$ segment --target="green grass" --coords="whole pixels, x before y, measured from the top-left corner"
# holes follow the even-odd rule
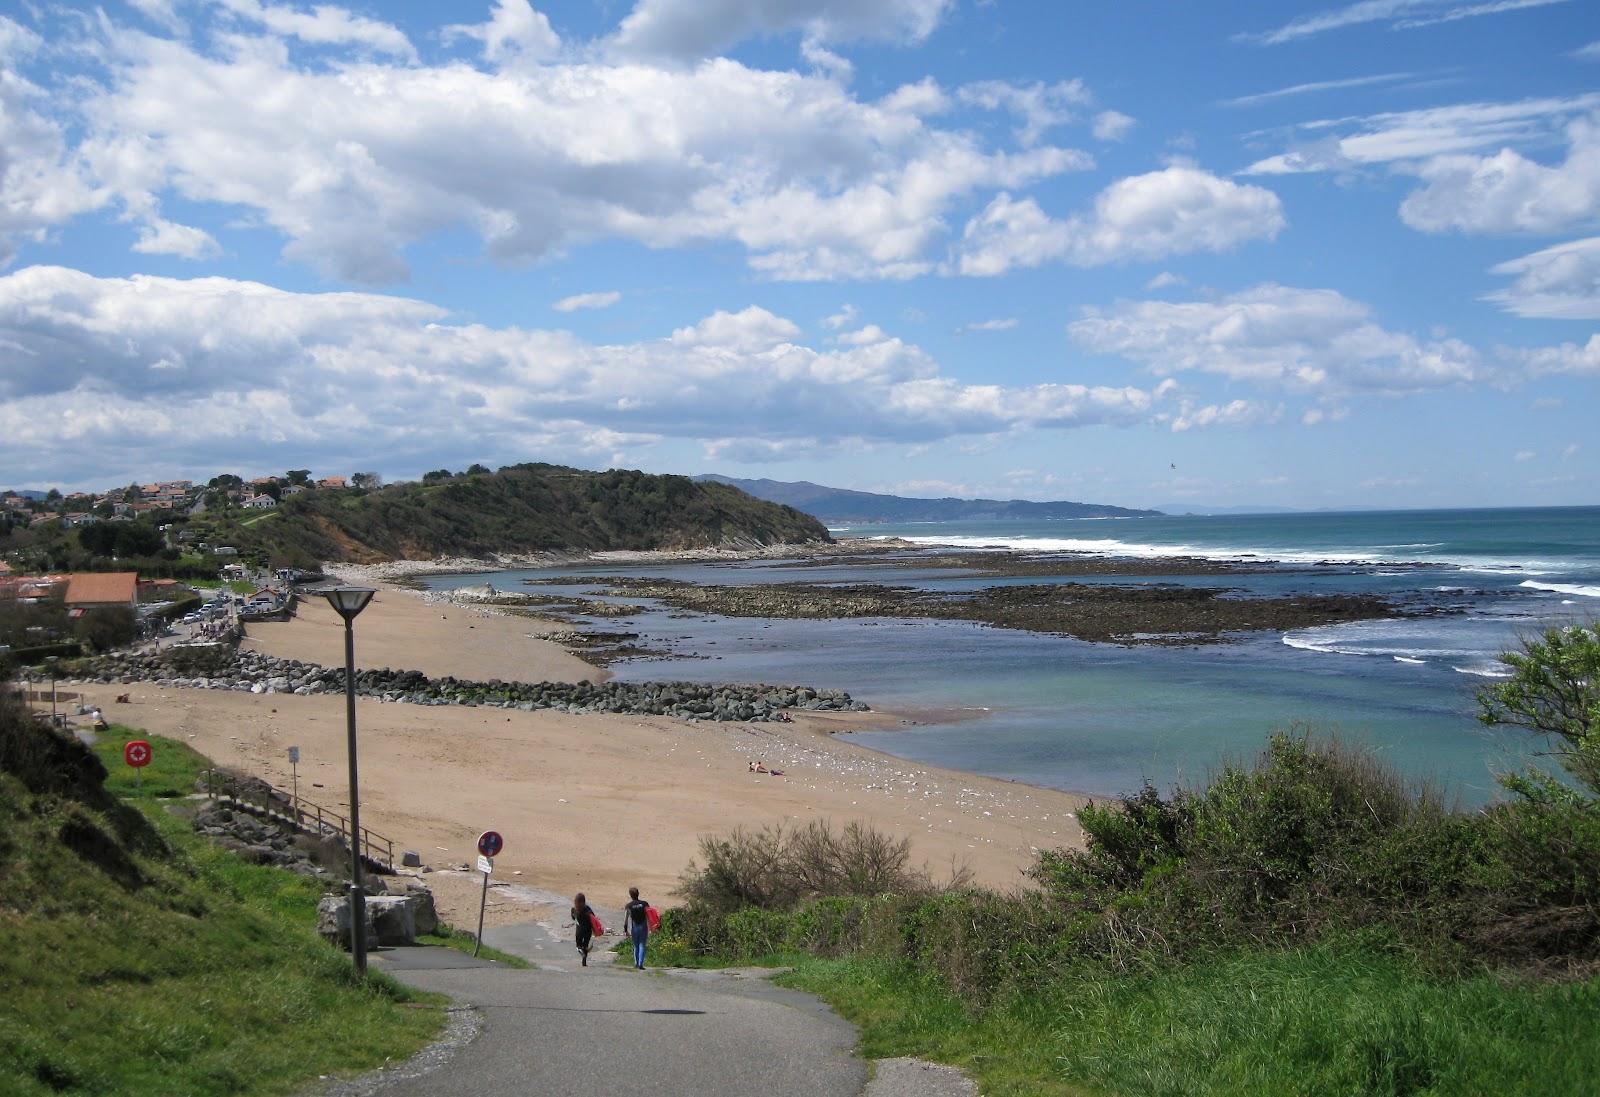
[[[112,724],[108,730],[100,733],[92,749],[109,772],[104,786],[115,795],[135,802],[186,797],[196,792],[201,774],[211,767],[210,761],[180,741],[149,734],[123,724]],[[140,772],[126,764],[124,758],[125,743],[142,738],[151,744],[151,760]]]
[[[963,1066],[977,1077],[984,1093],[997,1095],[1138,1094],[1159,1097],[1270,1094],[1592,1094],[1600,1069],[1600,980],[1571,984],[1514,985],[1486,975],[1438,982],[1395,956],[1352,945],[1332,945],[1308,950],[1240,953],[1173,969],[1118,975],[1090,966],[1042,990],[1001,1000],[981,1014],[971,1010],[931,978],[914,976],[885,961],[787,956],[772,958],[795,966],[780,982],[819,994],[862,1030],[861,1049],[867,1057],[914,1055]]]
[[[349,959],[313,933],[320,883],[272,867],[250,865],[194,834],[172,797],[186,794],[205,761],[179,743],[157,739],[142,791],[132,801],[140,816],[121,819],[64,796],[30,793],[16,779],[0,772],[0,1045],[0,1093],[29,1097],[36,1094],[277,1094],[293,1092],[318,1075],[356,1073],[414,1053],[439,1031],[443,1001],[408,989],[380,973],[358,982]],[[133,774],[121,761],[122,737],[105,736],[97,751],[114,759],[111,787],[132,789]],[[69,844],[64,837],[75,830],[96,840]]]
[[[477,940],[472,933],[454,928],[446,923],[440,922],[436,933],[417,936],[418,943],[449,948],[471,955]],[[533,966],[521,957],[484,945],[477,951],[478,958],[498,962],[512,968],[525,969]]]

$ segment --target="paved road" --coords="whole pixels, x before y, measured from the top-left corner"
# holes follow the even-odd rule
[[[478,1011],[482,1028],[443,1065],[422,1076],[394,1080],[369,1091],[388,1097],[491,1097],[568,1092],[601,1093],[643,1090],[658,1094],[695,1094],[709,1097],[860,1094],[866,1079],[866,1064],[851,1054],[856,1032],[813,998],[773,986],[764,979],[732,973],[634,971],[630,965],[592,964],[584,969],[559,926],[535,923],[484,934],[487,942],[538,958],[537,970],[511,970],[440,949],[403,949],[374,954],[374,965],[419,988],[446,993]]]

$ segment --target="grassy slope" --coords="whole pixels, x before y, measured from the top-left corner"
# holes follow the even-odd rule
[[[250,529],[250,536],[278,559],[374,561],[393,558],[573,550],[670,549],[712,546],[733,538],[778,544],[829,539],[824,526],[796,510],[753,498],[725,485],[623,470],[596,473],[550,465],[534,465],[428,483],[396,485],[371,493],[315,491],[287,500],[276,512],[279,520]]]
[[[279,870],[249,865],[201,840],[165,807],[168,798],[186,793],[203,761],[177,743],[159,740],[136,809],[59,792],[32,792],[10,773],[0,773],[0,970],[0,1093],[24,1095],[52,1093],[267,1094],[287,1092],[321,1074],[360,1071],[412,1053],[437,1032],[443,1020],[439,1005],[379,975],[358,986],[348,959],[311,931],[320,885]],[[133,784],[125,766],[112,770],[112,785]],[[112,839],[109,847],[83,838],[86,834]],[[121,754],[119,739],[102,748]],[[76,852],[62,839],[77,834]]]
[[[1245,951],[1174,969],[1114,977],[1094,968],[1029,996],[1011,998],[976,1016],[934,979],[916,977],[881,961],[782,956],[795,970],[779,981],[819,994],[862,1030],[862,1051],[870,1057],[913,1055],[961,1065],[979,1079],[983,1093],[1001,1095],[1135,1094],[1175,1097],[1240,1094],[1592,1094],[1600,1071],[1600,983],[1513,986],[1484,975],[1457,981],[1435,981],[1394,956],[1358,947],[1330,946],[1282,952]]]

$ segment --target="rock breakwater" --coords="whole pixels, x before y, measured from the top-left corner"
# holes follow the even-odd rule
[[[418,671],[383,668],[356,671],[356,695],[395,703],[479,706],[526,711],[553,709],[574,714],[605,713],[666,716],[689,720],[756,721],[782,720],[790,710],[865,711],[869,708],[843,691],[784,685],[671,682],[617,682],[593,683],[477,681],[448,677],[432,679]],[[85,661],[76,668],[76,677],[102,683],[151,682],[159,686],[271,694],[314,695],[345,690],[344,670],[250,651],[214,648],[205,671],[190,671],[196,661],[191,653],[174,657],[172,652],[116,653]]]

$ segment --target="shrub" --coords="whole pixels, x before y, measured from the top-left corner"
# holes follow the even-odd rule
[[[820,897],[901,894],[932,890],[932,880],[924,873],[909,868],[910,839],[894,839],[873,828],[853,821],[837,833],[827,821],[817,820],[792,830],[779,824],[754,831],[738,828],[725,838],[703,837],[700,844],[703,865],[689,864],[679,888],[691,905],[722,913],[753,907],[766,910],[787,910],[808,899]]]

